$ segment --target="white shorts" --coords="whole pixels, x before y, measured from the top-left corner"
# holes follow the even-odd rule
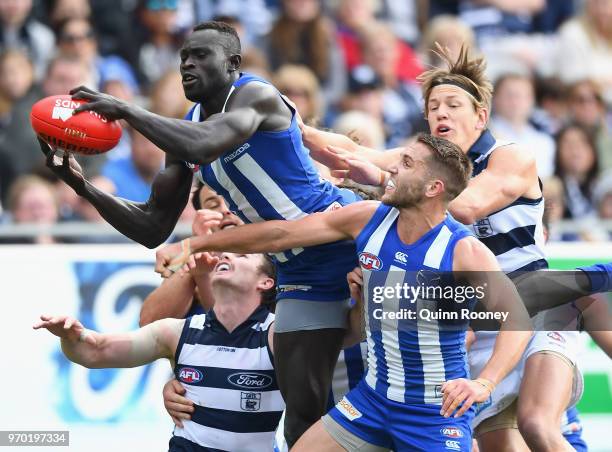
[[[572,387],[572,392],[568,408],[576,404],[581,398],[583,391],[583,379],[581,371],[577,365],[578,341],[578,331],[536,331],[530,341],[520,361],[515,367],[497,386],[491,397],[485,402],[476,404],[476,414],[472,425],[474,428],[482,421],[497,414],[507,408],[518,396],[526,362],[531,355],[541,352],[554,352],[567,361],[574,368],[574,375]],[[475,341],[468,354],[468,360],[472,379],[477,377],[491,356],[497,334],[496,332],[477,332]]]

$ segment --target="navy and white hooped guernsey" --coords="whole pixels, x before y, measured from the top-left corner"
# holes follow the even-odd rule
[[[230,210],[235,211],[247,224],[269,220],[294,220],[302,218],[311,213],[334,209],[359,200],[351,191],[338,188],[321,178],[302,142],[301,132],[294,114],[289,128],[282,131],[257,131],[245,142],[233,149],[229,149],[215,161],[200,168],[200,179],[225,198]],[[279,253],[274,256],[278,266],[278,298],[294,298],[318,301],[335,301],[349,298],[348,286],[344,283],[346,275],[356,264],[354,257],[354,246],[352,242],[343,241],[304,249],[298,248]],[[228,97],[238,88],[248,83],[270,83],[265,80],[243,72],[233,85]],[[200,104],[196,104],[185,118],[195,122],[203,121],[203,117]]]
[[[502,270],[507,273],[518,271],[532,271],[548,267],[544,251],[544,238],[542,222],[544,207],[544,200],[542,196],[536,199],[520,197],[509,205],[479,220],[472,225],[476,237],[493,252]],[[474,165],[472,177],[476,176],[486,169],[489,159],[496,149],[509,143],[496,140],[489,131],[485,130],[476,142],[471,147],[468,154]]]
[[[272,450],[275,431],[285,406],[277,385],[272,356],[268,342],[268,330],[275,316],[264,307],[260,307],[244,322],[229,334],[212,312],[187,318],[176,351],[175,376],[186,389],[185,397],[193,401],[195,410],[190,421],[183,421],[184,428],[175,427],[174,435],[170,441],[170,451],[253,451]]]
[[[397,284],[418,284],[414,279],[420,275],[451,275],[455,244],[461,239],[472,235],[468,228],[456,221],[448,214],[442,222],[429,231],[413,244],[407,245],[400,240],[397,230],[399,211],[382,203],[356,240],[361,266],[364,271],[364,286],[365,316],[368,350],[368,367],[365,380],[370,387],[388,399],[401,403],[424,404],[442,404],[441,384],[450,379],[463,378],[468,376],[465,345],[465,333],[467,322],[454,323],[452,328],[445,328],[454,321],[440,320],[414,320],[408,328],[410,320],[381,318],[380,312],[399,312],[404,309],[409,310],[433,309],[429,301],[408,299],[395,296],[376,301],[372,295],[376,287],[393,287]],[[454,309],[456,304],[446,301],[436,305],[434,309]],[[472,308],[473,303],[467,303],[464,308]]]

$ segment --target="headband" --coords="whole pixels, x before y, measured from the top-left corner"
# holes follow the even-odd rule
[[[435,86],[446,85],[453,85],[462,89],[472,96],[475,99],[480,102],[482,101],[475,87],[471,84],[467,84],[453,79],[448,79],[442,78],[434,81],[431,85],[432,90]]]

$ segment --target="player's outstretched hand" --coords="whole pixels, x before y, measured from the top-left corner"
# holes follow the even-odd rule
[[[46,158],[46,166],[51,169],[51,171],[78,193],[83,187],[85,183],[82,168],[73,156],[69,152],[65,152],[62,158],[56,155],[57,153],[57,149],[52,147],[40,138],[38,138],[39,145]]]
[[[180,242],[167,245],[157,250],[156,255],[156,261],[155,272],[159,273],[162,277],[166,278],[170,276],[175,272],[181,269],[188,261],[191,254],[191,248],[189,239],[185,239]]]
[[[354,157],[354,153],[341,148],[333,146],[327,146],[321,149],[312,148],[310,154],[313,159],[329,168],[331,170],[348,170],[349,167],[345,159]]]
[[[193,278],[196,278],[203,275],[211,273],[219,262],[219,257],[208,252],[199,252],[190,256],[186,264],[183,266],[182,271],[190,273]]]
[[[373,186],[382,186],[386,181],[386,173],[372,163],[362,159],[351,157],[342,157],[348,169],[342,170],[331,170],[330,173],[333,177],[342,178],[348,178],[359,184]]]
[[[463,415],[475,402],[483,402],[487,400],[492,392],[484,385],[475,380],[465,379],[461,378],[447,381],[442,386],[443,402],[440,414],[445,417],[449,417],[457,410],[454,416],[455,418]]]
[[[96,344],[96,340],[92,334],[87,334],[87,331],[81,323],[76,319],[66,316],[59,316],[41,315],[40,317],[41,321],[34,324],[32,329],[46,329],[53,334],[63,339],[73,342],[77,342],[80,340],[95,346]]]
[[[125,117],[126,103],[110,95],[98,92],[85,86],[80,86],[71,90],[70,93],[75,100],[86,100],[88,103],[84,103],[73,111],[73,115],[86,111],[94,111],[99,114],[110,120],[124,119]]]
[[[191,414],[194,411],[193,402],[182,395],[187,391],[176,379],[172,379],[164,385],[163,392],[164,406],[176,426],[180,428],[183,428],[182,420],[191,420]]]

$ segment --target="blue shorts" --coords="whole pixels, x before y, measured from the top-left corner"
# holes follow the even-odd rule
[[[412,404],[395,402],[377,393],[363,380],[344,397],[328,414],[339,425],[362,440],[375,445],[397,451],[413,451],[420,450],[429,452],[470,451],[472,444],[472,430],[473,408],[459,418],[444,418],[440,413],[441,406],[430,404]]]

